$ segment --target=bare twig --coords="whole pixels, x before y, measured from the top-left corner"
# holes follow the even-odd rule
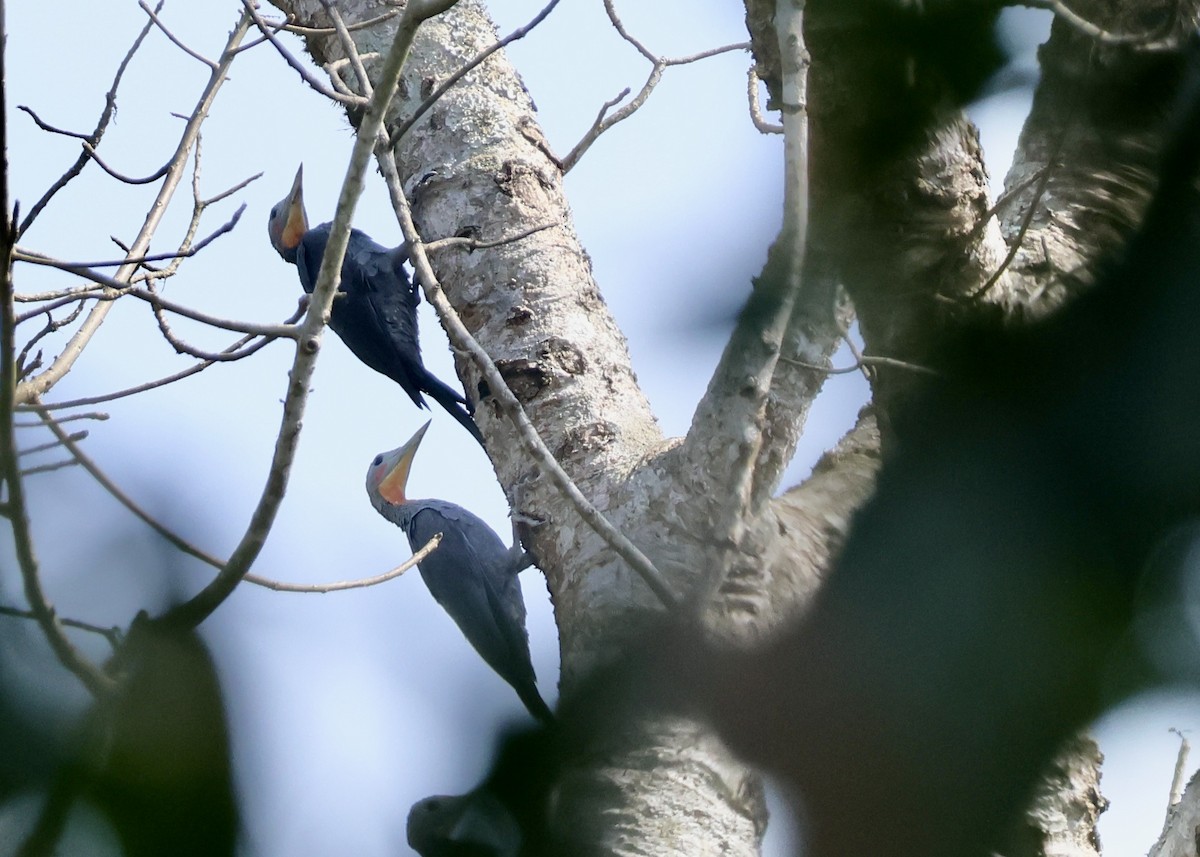
[[[348,242],[354,208],[363,188],[365,171],[382,131],[382,123],[420,23],[452,6],[455,0],[409,0],[401,17],[394,40],[379,73],[375,91],[359,127],[309,307],[300,332],[299,343],[289,376],[288,391],[284,400],[283,415],[267,480],[243,537],[214,579],[192,598],[168,610],[157,621],[174,626],[192,627],[204,620],[232,593],[260,552],[283,498],[298,442],[310,382],[320,347],[320,337],[331,308],[340,277],[340,269]],[[247,13],[257,18],[255,11],[247,5]]]
[[[349,95],[336,91],[312,74],[308,67],[296,57],[283,45],[270,25],[257,13],[254,0],[242,0],[247,13],[263,35],[276,49],[280,55],[300,76],[304,82],[316,91],[330,99],[345,105],[360,108],[366,104],[366,99],[359,96]]]
[[[296,34],[312,36],[321,35],[330,35],[335,32],[335,28],[316,28],[283,22],[278,25],[280,29]],[[384,13],[378,16],[346,26],[349,31],[353,31],[370,28],[400,14],[401,9],[396,9]]]
[[[171,166],[170,160],[153,173],[145,177],[137,178],[124,175],[108,165],[99,155],[91,144],[85,140],[82,144],[84,150],[93,161],[105,172],[112,177],[126,184],[134,185],[151,184],[166,175]]]
[[[144,0],[139,0],[138,6],[144,10],[154,24],[161,30],[168,40],[185,53],[213,70],[217,69],[217,63],[205,57],[187,46],[172,33],[159,18],[156,12],[161,10],[161,2],[157,10],[151,10]]]
[[[241,333],[277,338],[298,338],[301,332],[292,325],[265,325],[218,317],[196,310],[163,297],[155,292],[125,284],[116,278],[101,274],[88,267],[55,259],[29,251],[16,250],[13,257],[21,261],[52,267],[75,274],[108,287],[105,291],[85,294],[80,299],[94,300],[102,305],[114,301],[122,296],[129,295],[166,310],[210,326]]]
[[[113,481],[99,465],[73,442],[75,436],[68,436],[59,425],[72,417],[57,419],[52,417],[45,406],[39,404],[37,411],[42,421],[56,436],[58,440],[73,456],[73,463],[78,463],[116,500],[139,519],[180,551],[218,569],[224,568],[225,562],[182,537],[146,511]],[[425,558],[442,541],[439,533],[409,560],[400,566],[382,575],[355,581],[345,581],[329,584],[293,584],[280,582],[250,574],[244,577],[245,582],[278,591],[303,592],[328,592],[376,585],[401,574]]]
[[[84,468],[110,495],[180,551],[218,568],[224,566],[222,561],[192,544],[176,534],[144,510],[112,481],[110,477],[83,451],[59,425],[60,421],[50,415],[48,407],[40,403],[35,403],[34,408],[44,424],[56,437],[72,456],[74,461]]]
[[[123,265],[172,260],[178,260],[192,257],[205,248],[217,238],[232,231],[240,220],[247,207],[243,202],[227,222],[192,247],[173,252],[129,257],[119,260],[109,260],[93,262],[57,262],[43,255],[19,248],[15,251],[18,261],[25,261],[37,264],[48,264],[61,269],[74,272],[81,268],[119,267]],[[110,282],[101,284],[114,288],[124,288],[124,285],[114,285]],[[246,181],[243,185],[261,176],[260,173]]]
[[[326,593],[374,586],[395,578],[417,565],[437,548],[442,539],[442,533],[436,533],[427,543],[408,560],[388,572],[373,577],[323,584],[301,584],[287,583],[247,574],[246,581],[276,591],[302,593]]]
[[[78,464],[72,459],[64,459],[57,461],[22,469],[18,472],[22,478],[43,473],[50,472],[66,468]]]
[[[216,203],[230,196],[246,187],[263,176],[263,172],[259,172],[237,183],[226,190],[201,201],[202,205],[206,207]]]
[[[82,140],[89,140],[89,135],[79,132],[75,132],[60,128],[48,123],[44,120],[30,107],[26,105],[18,105],[17,109],[23,111],[31,117],[38,128],[52,134],[69,137]]]
[[[1032,198],[1016,235],[1009,245],[1008,252],[996,269],[980,287],[967,295],[967,300],[974,301],[982,299],[995,285],[1009,268],[1020,250],[1053,174],[1055,166],[1063,150],[1074,113],[1070,111],[1064,120],[1063,128],[1050,152],[1045,166],[1039,173]]]
[[[12,251],[16,241],[17,227],[9,218],[9,198],[7,166],[5,162],[0,171],[0,269],[0,476],[7,487],[6,516],[9,520],[26,598],[30,610],[59,661],[78,678],[90,692],[99,696],[111,686],[111,681],[78,651],[66,636],[60,621],[42,586],[39,566],[35,553],[24,494],[24,476],[19,468],[13,423],[13,410],[16,400],[15,319],[13,309]],[[6,95],[0,86],[0,139],[6,138]],[[4,76],[4,48],[0,39],[0,81]]]
[[[68,440],[74,444],[85,439],[88,435],[88,431],[82,430],[66,436],[64,439],[59,439],[30,447],[18,449],[18,456],[33,454],[62,446]]]
[[[472,70],[477,67],[495,52],[524,37],[541,23],[553,10],[561,0],[551,0],[533,19],[482,51],[440,84],[413,112],[409,117],[388,131],[392,141],[395,145],[411,128],[447,91]]]
[[[322,4],[334,25],[337,34],[353,70],[359,82],[359,90],[364,98],[370,98],[372,94],[371,84],[363,63],[352,37],[335,5],[329,0],[321,0]]]
[[[18,227],[9,218],[9,197],[7,163],[0,165],[0,304],[0,476],[7,488],[6,512],[13,538],[13,548],[20,571],[27,605],[59,662],[77,677],[91,693],[98,696],[110,689],[113,681],[79,652],[68,638],[42,585],[40,568],[35,552],[24,492],[24,474],[20,471],[13,424],[17,385],[12,265]],[[6,122],[7,108],[4,88],[0,86],[0,139],[6,139]],[[4,80],[4,46],[0,39],[0,80]]]
[[[488,354],[469,332],[446,297],[432,268],[412,218],[411,209],[400,182],[393,151],[389,146],[376,155],[384,178],[417,275],[426,297],[435,308],[455,347],[468,354],[475,363],[499,406],[512,422],[528,455],[547,475],[580,516],[642,579],[668,609],[675,609],[680,601],[655,565],[587,499],[562,468],[545,444]]]
[[[1132,33],[1113,33],[1099,26],[1073,10],[1062,0],[1023,0],[1023,5],[1052,11],[1054,15],[1081,33],[1105,45],[1120,46],[1128,46],[1144,52],[1159,52],[1177,49],[1190,32],[1185,30],[1171,34],[1170,18],[1160,32]]]
[[[106,394],[53,403],[40,403],[36,406],[19,406],[18,410],[36,410],[40,408],[55,410],[95,405],[134,395],[170,384],[194,375],[214,365],[213,361],[204,360],[181,371],[161,378],[128,388]],[[240,353],[242,357],[248,356],[273,341],[275,337],[259,337],[252,335],[243,337],[221,353]],[[292,324],[302,313],[298,310],[286,324]]]
[[[93,131],[90,135],[67,134],[85,139],[94,147],[98,146],[116,108],[116,94],[124,73],[132,59],[151,29],[152,23],[148,21],[143,27],[119,65],[107,94],[105,106]],[[53,197],[82,171],[90,158],[86,151],[80,154],[74,164],[50,186],[38,201],[34,204],[21,222],[17,235],[18,239],[22,236]],[[26,107],[18,107],[30,115],[43,130],[48,130],[32,110]],[[160,0],[154,11],[160,11],[164,0]]]
[[[448,237],[428,242],[423,245],[427,253],[453,248],[461,248],[470,251],[482,249],[489,249],[514,243],[542,231],[562,225],[558,220],[537,225],[520,231],[512,235],[493,240],[485,240],[463,237]]]
[[[56,419],[57,423],[61,424],[74,421],[85,420],[107,421],[111,416],[103,412],[90,412],[66,416]],[[14,420],[14,427],[19,428],[32,428],[41,427],[45,424],[41,421],[28,421]]]
[[[226,76],[235,55],[234,50],[248,31],[250,19],[243,14],[229,37],[217,68],[212,73],[183,131],[169,170],[140,230],[130,249],[135,257],[145,253],[182,175],[188,153]],[[19,383],[13,402],[20,404],[39,398],[69,371],[104,320],[112,305],[111,301],[100,301],[92,308],[87,317],[48,368],[36,376]],[[119,269],[112,278],[121,283],[127,282],[137,270],[137,263],[131,263]]]
[[[778,124],[767,121],[763,115],[759,97],[759,87],[760,81],[756,67],[752,62],[748,70],[748,80],[747,95],[750,115],[755,128],[765,134],[784,134],[784,128],[782,124]]]
[[[602,134],[631,116],[643,106],[669,67],[688,64],[732,51],[748,51],[751,45],[745,42],[727,45],[676,58],[659,57],[627,31],[613,4],[613,0],[603,0],[610,21],[621,36],[652,64],[650,73],[637,95],[626,105],[610,115],[608,111],[626,97],[630,91],[627,87],[616,97],[603,105],[596,119],[580,140],[560,162],[564,173],[569,172]]]
[[[73,311],[63,318],[55,319],[50,311],[51,307],[44,310],[47,317],[46,324],[26,342],[17,358],[18,377],[22,379],[41,366],[41,350],[38,351],[34,361],[27,363],[28,356],[36,345],[45,337],[73,323],[82,312],[84,306],[81,300]],[[26,319],[27,313],[16,317],[16,324],[19,325]]]
[[[118,647],[122,639],[121,629],[117,626],[105,627],[82,621],[64,617],[59,620],[63,626],[77,629],[103,636],[114,650]],[[16,618],[31,619],[38,618],[32,611],[5,605],[0,605],[0,614]]]
[[[103,291],[102,287],[75,289],[73,294],[67,294],[63,297],[16,316],[16,323],[20,325],[31,319],[45,314],[49,318],[46,327],[34,338],[40,338],[73,322],[86,303],[86,298],[90,296],[98,298]],[[66,318],[58,321],[52,319],[51,315],[52,311],[71,304],[78,304],[75,310]]]
[[[67,288],[35,293],[16,293],[13,297],[14,301],[20,303],[32,303],[43,302],[67,298],[73,300],[88,293],[102,290],[105,286],[94,284],[86,286],[75,286]],[[40,314],[52,308],[41,307],[34,311],[34,314]]]

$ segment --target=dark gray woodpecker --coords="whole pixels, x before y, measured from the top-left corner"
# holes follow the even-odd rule
[[[334,301],[329,326],[364,364],[397,382],[418,407],[427,407],[421,393],[431,396],[482,444],[482,438],[472,418],[473,411],[467,400],[424,368],[419,348],[416,312],[420,290],[409,279],[402,266],[408,257],[405,245],[389,250],[355,228],[351,233],[342,267],[339,291],[343,295]],[[332,224],[324,223],[309,230],[302,197],[302,165],[287,196],[271,209],[268,226],[271,243],[284,260],[296,265],[304,292],[312,294]]]
[[[453,503],[435,499],[411,500],[405,494],[407,480],[415,453],[427,429],[427,422],[408,442],[394,450],[375,456],[366,475],[366,489],[373,505],[381,515],[404,530],[413,551],[420,549],[437,533],[443,534],[439,546],[417,566],[433,598],[442,606],[485,662],[513,687],[529,711],[542,722],[553,721],[551,711],[538,693],[525,624],[526,611],[517,574],[523,564],[486,523],[469,511]]]

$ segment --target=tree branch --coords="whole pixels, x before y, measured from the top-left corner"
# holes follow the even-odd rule
[[[96,697],[111,689],[112,681],[78,651],[67,637],[42,584],[24,494],[23,474],[20,468],[13,419],[18,387],[15,346],[16,323],[14,314],[12,264],[17,228],[10,218],[7,149],[0,152],[0,407],[0,478],[8,488],[5,510],[13,536],[14,550],[22,579],[26,601],[57,659]],[[6,139],[7,103],[5,88],[0,85],[0,139]],[[0,40],[0,80],[4,79],[5,61],[3,40]]]
[[[168,610],[157,621],[168,625],[192,627],[200,623],[230,595],[259,554],[283,498],[299,438],[308,389],[320,347],[320,337],[330,313],[349,236],[354,209],[362,191],[364,174],[418,26],[427,18],[453,5],[450,0],[434,3],[409,0],[380,73],[378,84],[358,131],[309,308],[300,330],[299,343],[291,370],[282,421],[266,484],[244,535],[219,574],[194,597]],[[258,16],[248,7],[248,15]]]
[[[247,574],[246,581],[275,591],[299,593],[326,593],[374,586],[395,578],[417,565],[434,551],[441,543],[443,533],[436,533],[427,543],[402,564],[391,570],[382,574],[367,578],[323,584],[300,584],[280,582]]]
[[[493,361],[467,329],[445,295],[429,261],[419,234],[412,219],[411,208],[401,185],[392,147],[386,146],[377,159],[409,250],[417,279],[456,348],[469,355],[488,385],[491,393],[505,414],[512,422],[526,452],[580,516],[640,577],[669,610],[678,607],[679,600],[663,576],[645,554],[603,516],[573,482],[544,443]]]
[[[243,15],[229,37],[217,68],[212,72],[203,92],[186,125],[162,185],[131,248],[131,255],[136,258],[144,255],[180,180],[189,151],[225,78],[235,55],[234,51],[249,28],[249,18]],[[68,372],[102,323],[112,305],[110,301],[100,301],[93,308],[83,323],[49,367],[37,376],[18,385],[14,402],[20,404],[39,399]],[[137,264],[127,263],[115,273],[113,279],[121,283],[127,283],[137,269]]]
[[[90,135],[70,134],[88,141],[94,149],[98,145],[116,109],[116,96],[118,88],[126,69],[152,27],[152,22],[148,21],[141,30],[119,65],[107,94],[105,106],[94,129]],[[21,238],[52,198],[64,187],[79,174],[90,159],[90,155],[85,150],[78,157],[74,164],[56,180],[30,209],[22,221],[17,232],[17,240]],[[43,130],[51,130],[56,133],[67,133],[48,128],[30,108],[21,106],[17,108],[27,112]],[[160,0],[155,8],[156,12],[161,10],[165,0]]]

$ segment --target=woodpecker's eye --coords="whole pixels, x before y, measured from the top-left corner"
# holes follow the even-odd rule
[[[271,209],[269,217],[274,220],[278,215],[279,205],[277,204]]]
[[[378,466],[382,463],[383,459],[382,454],[377,455],[373,461],[372,466]]]

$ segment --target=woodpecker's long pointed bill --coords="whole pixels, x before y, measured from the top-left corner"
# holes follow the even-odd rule
[[[290,192],[271,210],[268,227],[269,235],[272,245],[289,262],[294,261],[294,252],[309,229],[303,202],[302,179],[303,165],[299,166]]]
[[[412,462],[419,446],[431,422],[427,421],[405,444],[389,452],[383,454],[383,461],[380,466],[384,474],[378,485],[379,495],[390,504],[397,505],[406,502],[405,489]]]
[[[302,188],[302,182],[303,164],[298,169],[292,188],[284,201],[286,208],[286,219],[282,234],[282,241],[285,247],[296,247],[308,229],[308,225],[303,203]]]

